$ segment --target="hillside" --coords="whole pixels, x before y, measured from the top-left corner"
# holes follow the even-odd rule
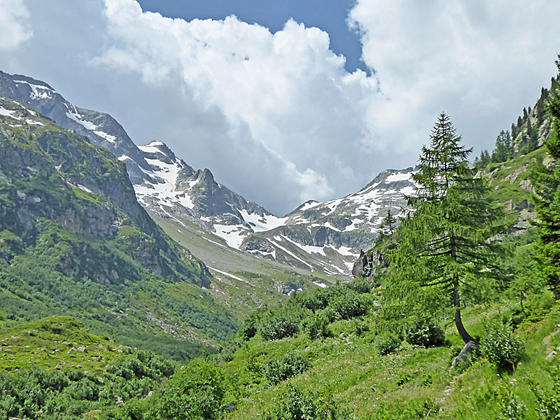
[[[27,106],[12,100],[0,98],[0,308],[9,315],[8,324],[54,314],[71,314],[80,317],[97,332],[117,338],[123,343],[150,348],[158,348],[164,353],[181,358],[230,335],[238,323],[223,305],[217,304],[201,286],[209,286],[211,275],[205,265],[166,236],[137,202],[124,166],[104,149],[93,145],[84,137],[62,128]]]
[[[298,294],[282,305],[261,312],[246,323],[235,341],[219,354],[192,361],[183,368],[88,333],[77,321],[70,318],[50,318],[3,331],[0,335],[0,350],[6,358],[2,359],[2,368],[16,373],[0,373],[0,405],[13,395],[10,408],[27,407],[10,415],[21,415],[43,407],[42,418],[64,413],[78,416],[88,413],[86,418],[177,418],[187,410],[195,417],[238,419],[285,418],[306,411],[309,419],[401,419],[426,418],[449,419],[503,419],[517,412],[534,419],[553,407],[560,366],[560,309],[548,293],[536,294],[520,312],[519,303],[509,298],[473,307],[465,312],[465,322],[475,335],[483,339],[498,325],[512,325],[524,349],[521,363],[513,370],[499,368],[485,355],[477,354],[455,367],[450,366],[463,345],[451,319],[443,321],[442,336],[430,330],[415,330],[408,319],[398,328],[386,324],[377,305],[379,290],[368,287],[361,281],[347,285]],[[23,394],[34,386],[47,392],[49,404],[35,405],[41,393]],[[275,328],[281,320],[299,325],[299,329],[286,334]],[[350,312],[339,302],[358,299],[363,310]],[[328,313],[336,314],[332,319],[324,318],[323,326],[310,321]],[[316,308],[317,299],[324,301],[323,309]],[[22,387],[18,390],[12,386],[17,382]],[[33,363],[35,370],[26,370]]]

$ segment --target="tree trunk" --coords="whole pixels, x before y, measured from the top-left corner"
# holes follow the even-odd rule
[[[460,307],[459,284],[457,274],[455,277],[453,284],[454,301],[455,311],[455,322],[457,330],[459,334],[465,343],[472,341],[476,343],[476,341],[466,330],[463,324],[461,316]]]

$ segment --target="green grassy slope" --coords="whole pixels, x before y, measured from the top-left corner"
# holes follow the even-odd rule
[[[536,401],[529,389],[531,377],[546,388],[550,388],[552,381],[545,368],[560,364],[559,358],[546,360],[547,355],[560,346],[560,308],[556,305],[542,320],[525,324],[516,331],[525,346],[527,354],[514,373],[501,373],[484,358],[480,358],[464,370],[451,368],[451,362],[463,344],[450,323],[446,329],[447,346],[424,349],[405,343],[393,353],[381,357],[376,350],[375,315],[368,315],[362,321],[372,330],[358,335],[353,321],[338,321],[331,326],[335,337],[312,341],[302,335],[268,343],[257,337],[237,351],[232,361],[222,365],[225,374],[231,381],[237,405],[234,411],[225,417],[235,419],[258,419],[282,403],[282,396],[289,385],[312,394],[318,406],[327,401],[357,419],[401,419],[424,418],[460,419],[498,419],[503,414],[499,404],[507,398],[503,390],[515,382],[515,393],[528,408],[530,418],[536,418]],[[272,387],[263,376],[262,367],[265,361],[292,351],[310,360],[312,367],[307,371]],[[515,305],[506,303],[489,307],[475,307],[465,314],[465,324],[478,336],[484,336],[485,321],[496,315],[510,313]]]
[[[84,137],[63,129],[24,105],[0,98],[3,111],[0,117],[0,307],[5,314],[4,325],[13,326],[24,321],[52,315],[76,315],[97,333],[109,336],[125,344],[156,350],[171,357],[183,359],[196,354],[233,334],[239,323],[231,311],[200,286],[208,285],[209,279],[203,263],[170,239],[153,221],[137,202],[124,165],[105,150],[92,144]]]
[[[530,226],[528,220],[534,217],[533,207],[530,201],[532,189],[530,182],[530,166],[536,163],[542,163],[546,155],[546,149],[542,147],[534,151],[525,155],[521,155],[502,163],[491,163],[481,171],[481,175],[486,178],[491,189],[491,196],[494,201],[505,206],[508,211],[512,214],[511,218],[517,229],[526,229]]]

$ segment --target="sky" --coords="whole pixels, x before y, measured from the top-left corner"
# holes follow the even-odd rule
[[[138,145],[161,139],[194,168],[209,168],[219,182],[281,216],[308,199],[323,200],[341,197],[359,190],[384,169],[414,166],[438,114],[447,111],[467,146],[491,149],[499,131],[510,127],[524,107],[532,105],[557,71],[553,62],[560,51],[559,2],[508,0],[392,0],[304,0],[109,0],[0,0],[0,69],[12,73],[25,74],[47,82],[75,105],[113,114]]]

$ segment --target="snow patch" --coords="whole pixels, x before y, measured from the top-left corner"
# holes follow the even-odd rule
[[[32,91],[30,95],[31,99],[48,99],[52,98],[52,95],[57,92],[48,87],[43,85],[34,84],[26,81],[20,80],[13,80],[17,84],[26,84],[30,87]]]
[[[67,117],[73,120],[84,127],[85,128],[90,131],[95,131],[98,127],[90,121],[84,120],[82,115],[78,113],[76,108],[74,106],[74,111],[67,111],[66,113]]]
[[[246,280],[227,272],[223,271],[217,269],[212,267],[207,267],[210,269],[218,273],[229,277],[242,282],[249,284],[251,284]]]
[[[6,109],[0,106],[0,116],[4,116],[17,120],[21,120],[21,118],[14,115],[17,111],[11,110]]]
[[[254,232],[262,232],[271,230],[284,225],[289,218],[280,218],[270,214],[266,215],[260,215],[256,213],[250,213],[245,209],[239,210],[244,220],[244,221],[251,225]]]
[[[100,137],[102,137],[103,138],[111,143],[115,143],[116,139],[116,136],[111,135],[99,130],[94,130],[94,133]]]
[[[393,182],[397,182],[402,181],[411,180],[411,175],[410,171],[405,173],[398,173],[388,176],[385,182],[388,183]]]
[[[214,224],[215,234],[225,240],[228,245],[233,248],[239,249],[243,240],[247,235],[247,231],[243,230],[240,225],[230,225]]]

